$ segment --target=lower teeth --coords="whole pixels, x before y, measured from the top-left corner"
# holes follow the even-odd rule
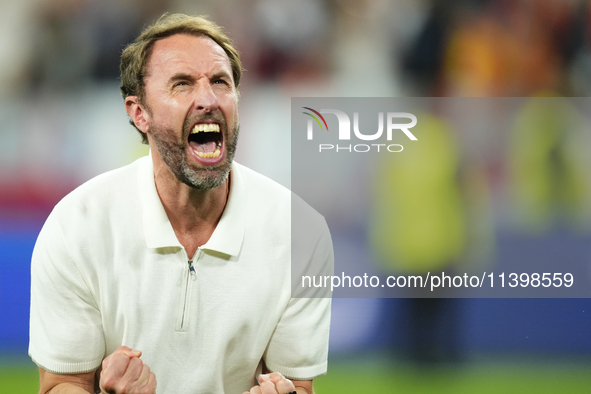
[[[204,158],[215,158],[220,156],[221,152],[219,146],[218,146],[214,152],[202,152],[194,150],[194,151],[199,157]]]

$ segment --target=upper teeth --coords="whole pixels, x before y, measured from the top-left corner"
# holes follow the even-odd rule
[[[191,132],[191,134],[193,134],[201,132],[220,132],[220,129],[218,124],[210,123],[212,124],[205,123],[203,124],[199,124],[195,125],[195,126]]]

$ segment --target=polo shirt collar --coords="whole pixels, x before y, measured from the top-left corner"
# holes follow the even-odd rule
[[[241,248],[244,236],[246,216],[246,185],[237,164],[233,162],[232,166],[230,190],[227,204],[216,228],[207,243],[203,245],[201,249],[214,251],[231,256],[238,256]],[[154,179],[152,156],[151,155],[142,159],[139,171],[139,188],[143,211],[143,223],[147,248],[182,247],[176,236],[156,190]]]
[[[247,183],[237,163],[233,162],[230,177],[230,189],[227,203],[223,213],[212,235],[206,244],[205,243],[200,249],[216,251],[235,257],[238,256],[243,242],[246,224],[247,192]]]

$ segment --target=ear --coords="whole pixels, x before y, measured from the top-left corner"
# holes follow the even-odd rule
[[[147,134],[149,130],[149,125],[150,115],[145,106],[141,104],[139,98],[136,96],[129,96],[125,98],[125,104],[126,110],[131,119],[134,123],[137,128],[142,132]]]

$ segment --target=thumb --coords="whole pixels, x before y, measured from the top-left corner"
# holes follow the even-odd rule
[[[125,354],[129,357],[132,358],[137,358],[141,357],[142,353],[142,351],[129,349],[122,352]]]
[[[117,349],[111,354],[103,360],[102,365],[102,369],[109,367],[112,361],[114,356],[118,354],[122,354],[126,356],[131,359],[132,358],[138,358],[141,356],[142,352],[138,350],[134,350],[126,346],[122,346]]]
[[[119,352],[124,354],[131,358],[137,358],[141,356],[142,352],[138,350],[134,350],[126,346],[120,346],[115,352],[115,353]]]

